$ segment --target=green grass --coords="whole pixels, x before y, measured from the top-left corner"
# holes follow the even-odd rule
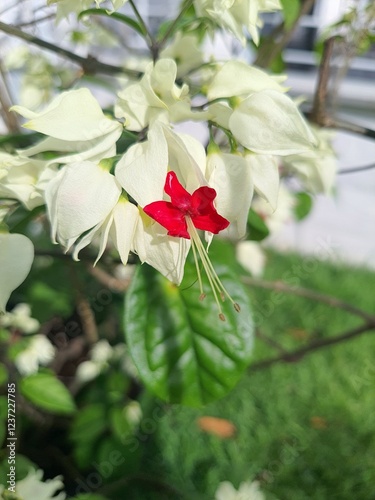
[[[358,338],[311,354],[298,362],[278,364],[259,372],[247,373],[237,387],[223,400],[200,409],[168,407],[145,448],[144,465],[150,475],[159,477],[185,494],[189,500],[212,500],[219,482],[228,480],[237,486],[241,481],[258,479],[268,499],[291,500],[371,500],[375,498],[375,435],[374,431],[375,337],[374,333],[367,333]],[[255,289],[250,290],[260,331],[289,348],[297,348],[312,339],[338,334],[360,324],[361,320],[343,311],[291,295],[274,296],[270,291]],[[370,312],[375,312],[373,287],[375,275],[367,270],[339,267],[294,256],[284,256],[271,253],[265,279],[286,279],[296,284],[339,297]],[[236,425],[238,432],[234,438],[224,440],[200,431],[195,420],[204,414],[228,419]],[[257,339],[253,361],[276,354],[273,348]],[[132,498],[151,499],[175,497],[135,492]]]

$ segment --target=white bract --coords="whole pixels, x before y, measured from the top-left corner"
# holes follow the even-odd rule
[[[31,309],[29,304],[24,303],[20,303],[13,308],[11,312],[8,312],[1,316],[0,317],[0,326],[7,328],[14,328],[21,331],[26,334],[34,333],[39,329],[40,325],[36,319],[31,317]]]
[[[55,353],[55,349],[51,343],[45,335],[37,334],[32,337],[29,342],[27,348],[17,355],[14,361],[19,372],[23,375],[27,376],[37,372],[40,365],[47,365],[54,359]]]
[[[317,147],[314,151],[307,152],[303,154],[288,156],[284,158],[284,164],[290,171],[295,172],[300,179],[307,190],[316,193],[331,194],[334,187],[337,170],[337,158],[331,144],[333,133],[324,129],[312,128],[312,131],[316,137]]]
[[[43,470],[34,470],[30,469],[26,477],[16,482],[16,496],[17,500],[28,500],[32,499],[45,500],[65,500],[67,495],[63,492],[55,494],[64,487],[62,476],[58,476],[52,479],[43,480]],[[4,491],[4,487],[0,485],[0,496]]]
[[[316,145],[316,140],[310,128],[293,101],[281,92],[274,90],[263,90],[252,94],[241,102],[234,110],[229,119],[229,127],[235,138],[246,148],[254,152],[262,154],[285,155],[297,154],[312,150]]]
[[[123,126],[118,122],[105,116],[99,104],[89,90],[83,88],[65,92],[56,97],[43,111],[37,113],[20,106],[14,106],[10,108],[29,120],[23,126],[27,128],[44,134],[48,137],[35,145],[22,151],[23,156],[31,156],[48,151],[54,151],[60,154],[46,164],[59,163],[67,163],[88,160],[99,160],[116,155],[116,143],[122,132]]]
[[[198,68],[204,61],[204,56],[199,43],[198,37],[193,34],[183,34],[178,32],[170,45],[163,49],[160,54],[161,58],[165,59],[166,58],[172,59],[176,62],[177,68],[177,77],[180,77],[186,74],[191,70]]]
[[[174,133],[166,126],[156,122],[150,129],[147,141],[133,146],[128,150],[117,164],[115,174],[121,185],[138,204],[142,208],[152,202],[164,199],[164,186],[168,169],[175,171],[180,181],[190,193],[201,185],[207,184],[203,173],[205,169],[205,153],[202,145],[190,136]],[[168,236],[165,229],[149,217],[142,213],[140,219],[142,223],[137,226],[134,249],[142,262],[147,262],[158,270],[169,279],[177,284],[181,283],[187,253],[190,247],[190,240]]]
[[[215,494],[215,500],[265,500],[265,495],[261,492],[259,488],[259,484],[257,481],[249,482],[242,482],[237,491],[234,487],[229,481],[225,481],[220,483],[218,488]]]
[[[260,155],[249,153],[242,155],[238,153],[234,154],[215,152],[209,154],[207,158],[207,170],[206,175],[210,185],[217,191],[216,207],[219,213],[231,222],[227,229],[219,233],[234,240],[242,239],[246,235],[248,213],[252,202],[254,190],[275,209],[277,205],[279,182],[278,164],[275,157],[268,155]]]
[[[212,19],[221,27],[230,31],[244,46],[246,43],[246,37],[244,33],[244,28],[248,31],[252,38],[255,44],[259,43],[258,27],[262,26],[262,22],[259,18],[259,13],[277,10],[282,8],[279,0],[193,0],[198,16],[204,16]]]
[[[113,175],[109,173],[107,169],[101,167],[96,163],[88,161],[77,163],[72,163],[63,168],[55,178],[49,184],[46,190],[46,199],[49,216],[51,223],[53,241],[57,240],[68,248],[84,233],[105,220],[118,201],[121,193],[121,188]]]
[[[81,12],[90,8],[94,6],[97,8],[103,8],[103,4],[105,0],[47,0],[47,5],[53,4],[57,4],[56,18],[56,22],[58,22],[65,18],[68,18],[71,13],[73,13],[77,15]],[[124,5],[128,0],[111,0],[110,4],[112,5],[112,8],[108,10],[108,13],[114,12]]]
[[[37,206],[44,204],[43,193],[46,185],[56,172],[55,167],[51,166],[47,167],[45,161],[38,160],[20,156],[15,156],[5,153],[0,153],[0,197],[3,198],[15,199],[19,201],[30,211]]]
[[[30,271],[34,256],[34,248],[32,243],[26,236],[19,234],[0,233],[0,281],[1,285],[0,290],[0,313],[5,312],[5,308],[11,294],[26,278]]]
[[[207,162],[207,175],[210,187],[214,188],[217,194],[216,207],[220,214],[231,222],[229,226],[221,232],[221,236],[226,236],[232,239],[237,240],[245,236],[248,213],[253,196],[254,186],[251,169],[244,157],[238,154],[213,153],[208,155]]]
[[[294,219],[294,208],[296,204],[296,200],[295,197],[282,181],[279,186],[278,198],[278,202],[276,210],[267,202],[263,198],[259,197],[253,200],[252,207],[261,217],[263,219],[271,233],[277,232],[279,230],[288,222]]]
[[[225,62],[217,71],[207,87],[207,97],[209,101],[220,98],[224,98],[235,97],[239,101],[253,93],[265,90],[274,90],[284,93],[287,89],[280,84],[277,78],[271,76],[267,73],[246,63],[241,61],[234,60]]]
[[[236,246],[236,255],[237,259],[242,266],[251,274],[256,277],[262,276],[266,262],[266,258],[265,254],[260,246],[260,244],[254,241],[240,241]]]
[[[119,98],[115,110],[117,118],[125,118],[125,127],[130,130],[139,131],[150,125],[157,120],[166,123],[173,122],[177,122],[189,119],[202,119],[206,113],[192,112],[190,106],[190,102],[189,87],[185,84],[179,86],[175,83],[177,75],[177,66],[174,60],[166,58],[158,60],[156,63],[150,63],[147,67],[144,75],[138,83],[131,83],[123,90],[118,94]]]

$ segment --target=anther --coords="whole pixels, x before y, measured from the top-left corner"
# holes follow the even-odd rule
[[[224,322],[226,321],[226,319],[223,313],[220,313],[219,315],[219,319]]]
[[[238,312],[240,312],[241,309],[239,304],[235,302],[233,305],[234,305],[234,309]]]

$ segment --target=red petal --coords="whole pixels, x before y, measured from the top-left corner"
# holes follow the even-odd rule
[[[143,209],[145,213],[155,220],[161,225],[168,230],[168,234],[171,236],[182,237],[188,239],[190,239],[184,214],[177,208],[172,205],[172,203],[164,201],[157,201],[147,205]]]
[[[204,186],[197,189],[192,195],[192,206],[194,210],[191,216],[194,226],[198,229],[209,231],[215,234],[226,228],[229,224],[228,220],[218,214],[213,202],[216,196],[216,191],[212,188]]]
[[[203,214],[207,212],[210,212],[215,209],[212,203],[216,196],[216,191],[212,188],[206,186],[202,186],[194,191],[191,196],[192,200],[191,201],[192,211],[199,214]]]
[[[175,172],[171,171],[167,173],[165,185],[164,190],[171,198],[171,203],[176,207],[184,211],[188,211],[191,206],[191,201],[192,195],[186,191],[179,181]]]
[[[213,210],[206,214],[202,215],[192,216],[191,218],[193,223],[196,228],[202,230],[211,232],[217,234],[228,226],[230,223],[229,221],[217,213],[216,209],[213,206]]]

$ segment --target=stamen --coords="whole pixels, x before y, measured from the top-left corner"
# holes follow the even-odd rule
[[[205,296],[203,289],[202,279],[197,257],[199,256],[203,266],[219,310],[219,317],[221,321],[225,321],[225,317],[222,311],[218,296],[222,299],[220,300],[225,301],[225,297],[228,297],[237,312],[240,312],[240,305],[234,301],[219,278],[208,256],[207,250],[206,250],[190,217],[186,217],[186,220],[189,234],[191,238],[194,258],[196,267],[200,289],[200,300],[202,300]]]
[[[197,274],[200,290],[200,295],[199,300],[201,300],[201,301],[205,298],[205,294],[203,290],[203,286],[201,276],[199,265],[198,261],[195,247],[195,243],[193,239],[192,238],[191,242],[194,258]]]

